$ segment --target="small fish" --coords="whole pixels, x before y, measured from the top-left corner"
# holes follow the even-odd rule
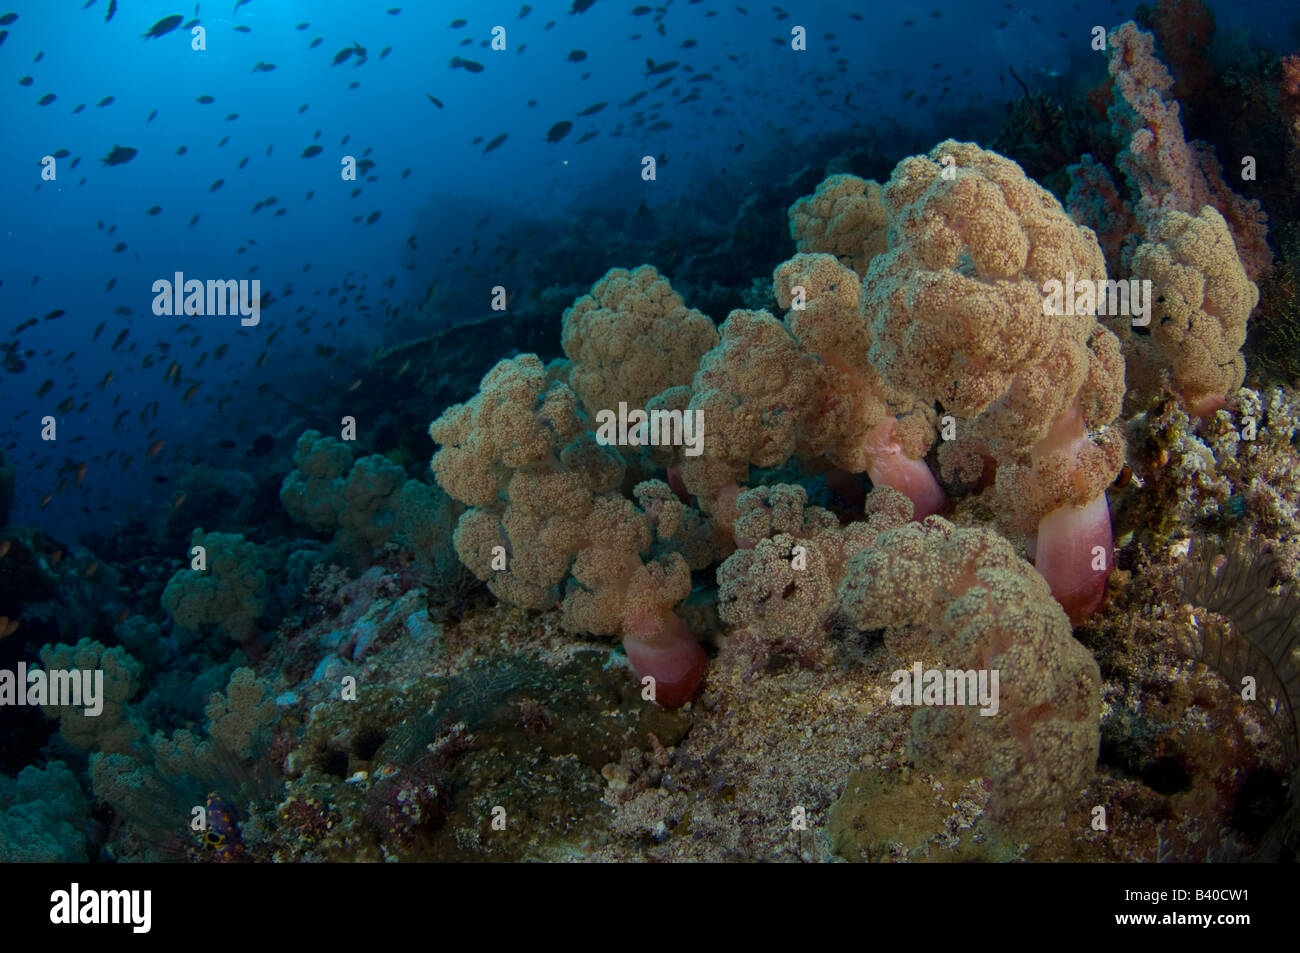
[[[568,121],[561,121],[552,126],[548,132],[545,141],[549,143],[556,143],[563,139],[572,130],[572,123]]]
[[[260,60],[251,70],[253,72],[268,72],[276,69],[276,65],[273,63],[268,63]]]
[[[570,62],[581,62],[587,58],[587,53],[580,49],[575,49],[568,54],[567,59]]]
[[[165,446],[165,441],[161,439],[156,439],[150,446],[147,452],[147,457],[155,459]]]
[[[162,212],[162,208],[156,205],[147,210],[147,214],[151,216],[156,216]]]
[[[219,178],[213,182],[209,189],[210,192],[214,192],[220,189],[224,183],[224,179]]]
[[[134,158],[137,154],[137,150],[130,147],[123,147],[115,144],[109,155],[101,159],[102,163],[107,166],[114,166],[124,164]]]
[[[502,133],[492,139],[484,149],[482,153],[486,154],[500,147],[508,138],[508,133]]]
[[[241,24],[232,28],[237,32],[246,33],[251,33],[251,27]]]
[[[313,49],[318,46],[323,42],[323,37],[315,37],[311,42],[308,48]]]
[[[352,56],[354,52],[353,47],[348,47],[340,50],[335,56],[332,62],[332,65],[338,65],[344,62]]]
[[[210,95],[205,94],[196,98],[196,102],[203,104],[212,104],[216,100]]]
[[[588,107],[576,115],[584,117],[596,114],[605,109],[608,104],[607,102],[601,102]]]
[[[34,79],[30,76],[23,76],[18,81],[19,85],[26,87],[33,85]]]
[[[153,109],[146,120],[146,124],[151,123],[153,119],[157,116],[159,110]]]
[[[392,50],[392,46],[387,46],[380,52],[379,59],[384,59],[390,54]]]
[[[442,101],[427,92],[425,92],[426,97],[438,108],[441,109],[445,107]]]
[[[156,22],[147,33],[140,35],[146,40],[150,38],[158,38],[176,29],[182,22],[184,18],[180,14],[175,14],[164,18]]]
[[[48,105],[55,101],[57,98],[56,94],[51,93],[47,93],[38,101],[37,105],[42,106]]]
[[[321,153],[323,149],[321,146],[314,144],[308,146],[300,155],[301,158],[308,158],[313,157]]]
[[[367,216],[365,224],[368,226],[373,224],[378,221],[381,215],[380,211],[377,210],[372,212]]]
[[[117,0],[110,0],[107,10],[107,14],[104,22],[107,23],[111,21],[117,10]]]
[[[451,68],[462,68],[473,73],[479,73],[483,71],[484,67],[480,63],[457,56],[452,59],[450,63]]]
[[[0,17],[0,26],[7,26],[18,20],[18,14],[10,12]]]
[[[569,11],[570,15],[580,14],[591,8],[597,0],[573,0],[571,10]]]
[[[99,107],[105,107],[112,104],[115,100],[115,97],[110,95],[106,97],[96,104],[98,108]]]
[[[450,24],[450,28],[455,29],[461,28],[465,26],[468,21],[462,18],[454,19]]]

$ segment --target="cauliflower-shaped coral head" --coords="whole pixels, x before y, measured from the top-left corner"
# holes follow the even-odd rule
[[[1245,362],[1240,350],[1246,338],[1247,321],[1259,298],[1258,287],[1247,277],[1224,217],[1208,204],[1197,217],[1172,210],[1159,219],[1149,233],[1149,241],[1139,246],[1131,262],[1134,277],[1152,281],[1151,338],[1169,364],[1170,387],[1181,397],[1190,414],[1206,416],[1223,405],[1225,396],[1235,391],[1244,380]]]
[[[176,624],[196,632],[208,628],[217,628],[248,648],[260,638],[256,623],[265,609],[266,575],[260,567],[258,548],[238,534],[206,533],[197,528],[192,535],[191,547],[202,546],[206,549],[206,570],[181,569],[171,577],[162,597],[162,607],[171,614]]]
[[[882,190],[879,183],[849,174],[837,174],[829,177],[819,184],[814,194],[800,199],[791,206],[788,213],[791,237],[795,239],[799,252],[825,252],[833,255],[860,277],[864,276],[872,259],[885,250],[886,213],[881,197]]]
[[[945,141],[927,155],[907,158],[896,167],[883,196],[890,215],[889,250],[872,261],[862,296],[862,313],[872,330],[871,362],[889,384],[935,402],[956,420],[956,438],[940,452],[947,474],[969,478],[993,467],[1000,524],[1010,533],[1038,533],[1039,566],[1074,619],[1086,617],[1100,602],[1110,567],[1111,531],[1103,494],[1123,464],[1123,439],[1114,424],[1124,395],[1124,363],[1117,338],[1096,321],[1095,313],[1048,313],[1049,283],[1101,282],[1106,278],[1103,256],[1092,231],[1074,224],[1053,196],[1028,178],[1016,163],[969,143]]]
[[[669,388],[689,384],[703,354],[718,344],[718,335],[712,321],[700,311],[687,308],[683,300],[654,268],[645,264],[632,271],[612,268],[590,291],[576,301],[563,315],[562,346],[572,365],[569,382],[591,416],[602,410],[617,411],[620,401],[632,408],[645,409],[647,402]]]

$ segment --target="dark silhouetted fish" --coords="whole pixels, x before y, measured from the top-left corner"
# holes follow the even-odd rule
[[[30,76],[24,76],[18,80],[19,85],[26,87],[31,86],[35,80]]]
[[[461,28],[465,26],[468,21],[462,18],[454,19],[450,24],[450,28],[455,29]]]
[[[574,49],[568,55],[567,60],[571,62],[581,62],[587,58],[587,53],[580,49]]]
[[[452,59],[450,63],[451,68],[462,68],[473,73],[478,73],[482,72],[484,68],[482,64],[471,60],[467,60],[457,56]]]
[[[508,133],[502,133],[491,140],[483,151],[485,154],[494,150],[501,146],[505,142],[508,137]]]
[[[428,99],[438,108],[444,108],[443,102],[437,98],[426,92],[425,94]]]
[[[313,49],[318,46],[323,42],[323,37],[318,37],[313,39],[309,45],[308,49]]]
[[[196,102],[203,104],[211,104],[215,102],[214,97],[205,94],[200,96],[196,98]]]
[[[307,147],[301,154],[300,158],[307,158],[315,156],[321,153],[324,149],[320,146],[314,144]]]
[[[572,6],[569,12],[571,15],[576,14],[580,14],[591,8],[597,0],[573,0]]]
[[[224,179],[219,178],[213,182],[209,189],[210,192],[214,192],[221,188],[224,183]]]
[[[273,63],[268,63],[260,60],[252,69],[252,72],[268,72],[276,69],[276,65]]]
[[[36,103],[40,106],[48,105],[56,100],[56,95],[52,93],[47,93]]]
[[[147,33],[140,35],[146,40],[150,38],[158,38],[176,29],[182,22],[184,18],[178,14],[174,14],[164,18],[156,22]]]
[[[52,154],[56,159],[69,157],[70,153],[66,148],[61,148]]]
[[[115,145],[111,152],[105,157],[100,160],[105,166],[112,166],[124,164],[136,156],[137,150],[133,148]]]
[[[577,114],[581,117],[593,115],[603,110],[609,104],[606,102],[601,102],[588,107]]]
[[[146,120],[146,124],[151,123],[153,119],[157,116],[159,110],[153,109]]]
[[[18,14],[10,12],[0,17],[0,26],[7,26],[18,20]]]
[[[156,216],[162,212],[162,208],[159,206],[154,206],[147,210],[147,214],[151,216]]]
[[[348,47],[340,50],[333,59],[332,65],[338,65],[344,62],[352,56],[354,52],[353,47]]]
[[[117,0],[110,0],[107,10],[107,12],[104,23],[110,22],[117,10]]]
[[[568,135],[572,127],[572,123],[568,121],[561,121],[552,126],[548,132],[546,138],[547,143],[554,143],[558,142]]]

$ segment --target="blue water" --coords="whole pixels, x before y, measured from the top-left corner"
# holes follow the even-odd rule
[[[0,396],[8,413],[0,447],[18,472],[12,523],[38,525],[69,539],[168,506],[173,487],[149,479],[195,462],[239,467],[251,442],[283,409],[256,389],[265,382],[303,399],[348,385],[357,363],[381,346],[485,313],[492,285],[519,293],[528,262],[503,263],[527,225],[562,222],[574,207],[658,205],[700,189],[710,175],[723,173],[745,189],[773,153],[797,153],[816,137],[840,130],[871,139],[895,123],[935,142],[974,121],[997,123],[1006,102],[1019,94],[1006,69],[1016,65],[1031,82],[1101,67],[1079,40],[1094,23],[1113,25],[1132,13],[1119,4],[1027,7],[992,2],[803,3],[670,2],[634,17],[635,0],[600,0],[578,15],[567,1],[537,0],[522,19],[520,2],[253,0],[248,3],[123,2],[106,24],[109,0],[13,0],[3,9],[17,14],[0,51],[0,178],[4,184],[0,308],[14,364],[0,375]],[[151,312],[153,282],[179,272],[202,279],[257,278],[269,300],[257,327],[243,328],[232,316],[158,317]],[[1237,21],[1264,43],[1287,46],[1286,18],[1262,5],[1218,4],[1221,31]],[[200,21],[207,49],[195,52],[188,29],[144,40],[151,25],[172,13]],[[375,162],[355,183],[340,179],[340,161],[346,155]],[[117,144],[139,150],[129,163],[110,167],[100,162]],[[432,282],[439,281],[438,307],[418,320],[415,312]],[[642,156],[666,159],[652,183],[640,178]],[[55,181],[43,181],[41,159],[62,149]],[[807,27],[807,51],[790,50],[791,27]],[[547,132],[561,120],[574,123],[566,138],[549,144]],[[41,417],[56,417],[57,441],[41,440]],[[481,73],[450,67],[453,56],[482,63]],[[342,364],[316,354],[320,345],[345,352]],[[504,27],[505,51],[489,48],[495,26]],[[647,59],[679,67],[647,77]],[[354,44],[366,50],[338,64],[333,57]],[[238,445],[224,456],[214,445],[225,437]],[[150,463],[145,452],[159,438],[166,444]],[[483,147],[503,132],[506,142],[487,154]],[[585,118],[576,114],[602,101],[609,106]],[[30,317],[37,325],[8,334]]]

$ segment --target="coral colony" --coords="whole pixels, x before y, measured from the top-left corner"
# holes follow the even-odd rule
[[[55,119],[58,140],[106,157],[80,181],[73,149],[39,155],[37,202],[90,194],[140,208],[160,237],[108,218],[88,230],[130,281],[71,291],[16,257],[2,268],[6,313],[73,292],[87,297],[17,325],[2,355],[11,419],[0,484],[0,856],[9,861],[788,860],[1192,861],[1293,858],[1300,839],[1295,793],[1300,652],[1291,593],[1300,571],[1300,405],[1291,381],[1300,371],[1300,56],[1270,51],[1199,0],[1161,0],[1110,31],[994,7],[993,22],[968,5],[875,27],[934,70],[909,85],[842,52],[867,25],[851,8],[711,11],[697,0],[620,11],[607,2],[539,3],[501,20],[389,8],[331,56],[341,27],[303,13],[297,30],[242,0],[233,14],[123,25],[115,3],[80,15],[147,57],[190,42],[240,60],[244,96],[177,83],[180,99],[113,132],[82,133],[115,99]],[[357,98],[378,82],[419,127],[455,114],[466,181],[512,190],[527,163],[546,201],[478,208],[387,146],[372,150],[304,103],[273,57],[285,44],[315,78]],[[51,27],[5,14],[0,54],[35,110],[65,109]],[[405,83],[396,24],[416,19],[456,51],[433,92]],[[390,258],[332,277],[282,264],[334,239],[341,208],[352,248]],[[499,116],[493,74],[541,57],[561,61],[572,110],[516,78]],[[770,99],[762,120],[744,110],[791,58],[814,68],[797,100]],[[989,38],[984,90],[949,42],[975,28]],[[432,229],[384,244],[432,193],[450,209]],[[259,146],[233,109],[316,136]],[[63,922],[108,915],[98,894],[69,880]],[[223,214],[242,259],[196,255]],[[157,204],[138,195],[166,176],[187,182]],[[49,321],[87,352],[62,358]],[[147,931],[147,897],[121,914]],[[247,220],[226,209],[256,187]],[[794,127],[823,101],[826,125]]]

